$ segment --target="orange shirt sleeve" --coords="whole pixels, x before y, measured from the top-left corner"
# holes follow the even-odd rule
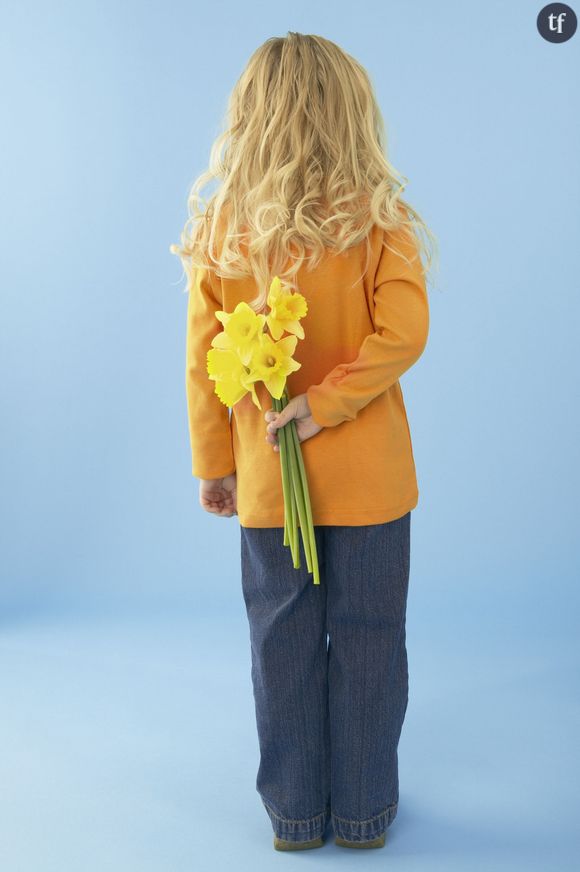
[[[416,239],[408,240],[399,231],[387,234],[389,244],[403,253],[412,263],[408,265],[404,259],[383,246],[380,256],[374,283],[374,319],[375,332],[366,337],[355,360],[336,365],[319,384],[312,385],[305,391],[313,418],[320,426],[331,427],[355,418],[359,411],[398,380],[420,357],[426,344],[429,330],[429,312],[426,285]]]
[[[214,381],[208,377],[206,356],[212,339],[222,328],[214,313],[222,308],[220,296],[214,288],[212,277],[208,270],[196,270],[194,280],[191,284],[188,297],[186,347],[186,394],[190,441],[192,457],[192,475],[204,479],[218,478],[233,473],[235,469],[228,407],[221,402],[214,390]]]

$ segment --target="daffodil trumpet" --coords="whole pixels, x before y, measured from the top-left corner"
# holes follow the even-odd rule
[[[272,399],[273,407],[278,413],[287,405],[289,398],[286,380],[288,375],[302,366],[292,356],[299,338],[305,338],[300,320],[307,312],[307,304],[303,295],[284,290],[279,276],[274,276],[266,299],[270,310],[268,314],[258,314],[244,301],[239,302],[233,312],[216,311],[216,318],[223,324],[223,330],[213,337],[207,356],[207,375],[215,381],[215,392],[221,402],[230,408],[249,392],[256,407],[262,409],[255,387],[256,382],[263,381]],[[308,572],[313,574],[313,584],[320,584],[314,527],[306,472],[294,419],[277,429],[284,504],[284,544],[290,547],[294,568],[300,568],[299,533],[300,528]],[[282,338],[284,332],[291,334]]]

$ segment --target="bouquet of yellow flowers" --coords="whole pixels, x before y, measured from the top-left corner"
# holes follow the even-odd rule
[[[298,339],[304,337],[304,330],[299,320],[307,314],[307,303],[302,294],[284,292],[280,278],[275,276],[270,285],[267,301],[269,314],[257,314],[246,302],[240,301],[233,312],[217,311],[215,316],[223,325],[223,330],[213,338],[207,354],[207,371],[210,379],[215,380],[215,392],[221,401],[230,408],[250,391],[255,406],[262,408],[255,389],[255,383],[262,380],[272,398],[274,411],[280,412],[290,400],[285,379],[289,373],[300,368],[301,364],[292,358]],[[298,525],[301,531],[308,572],[313,574],[314,585],[320,583],[316,546],[307,478],[294,418],[277,431],[278,435],[284,503],[284,545],[290,545],[294,568],[300,568]],[[285,331],[291,335],[281,338]]]

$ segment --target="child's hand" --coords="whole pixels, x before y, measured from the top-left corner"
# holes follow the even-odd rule
[[[201,478],[199,497],[200,504],[205,511],[224,517],[231,517],[237,514],[236,483],[236,472],[221,478],[205,480]]]
[[[281,412],[277,412],[273,409],[266,412],[264,417],[268,424],[266,431],[266,440],[272,444],[274,451],[279,452],[279,446],[276,432],[279,427],[283,426],[295,417],[296,427],[299,442],[302,442],[320,432],[324,428],[315,422],[312,416],[306,393],[301,393],[290,399],[287,405]]]

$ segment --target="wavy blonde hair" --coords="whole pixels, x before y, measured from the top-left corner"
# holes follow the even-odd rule
[[[258,312],[264,307],[272,276],[279,275],[286,290],[296,286],[295,275],[304,263],[314,270],[327,248],[339,253],[367,239],[367,263],[370,252],[369,233],[374,223],[388,231],[403,228],[403,236],[412,234],[426,258],[425,275],[434,258],[424,239],[435,243],[435,236],[401,195],[408,179],[398,174],[386,156],[386,131],[369,76],[361,64],[334,43],[318,35],[289,32],[285,37],[269,37],[252,55],[229,97],[225,128],[212,145],[208,169],[195,180],[188,197],[188,218],[181,234],[181,246],[171,245],[170,250],[180,257],[190,283],[195,269],[205,268],[224,278],[254,277],[259,293],[250,305]],[[222,183],[202,209],[201,189],[215,178]]]

